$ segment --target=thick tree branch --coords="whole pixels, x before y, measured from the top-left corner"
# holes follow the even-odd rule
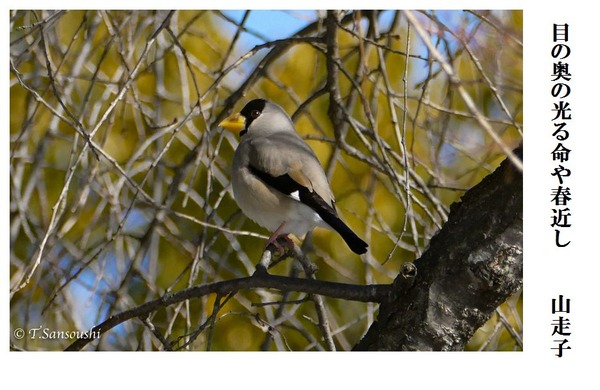
[[[431,240],[429,249],[414,264],[418,270],[413,286],[408,288],[404,285],[395,287],[392,301],[382,303],[378,318],[354,350],[462,350],[475,331],[484,324],[498,306],[522,287],[522,204],[523,198],[522,173],[507,158],[496,171],[466,193],[460,202],[452,205],[449,219],[440,232]],[[518,148],[513,154],[522,159],[522,148]]]

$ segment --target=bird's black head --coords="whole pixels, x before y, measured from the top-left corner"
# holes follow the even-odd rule
[[[245,124],[245,129],[240,132],[240,135],[243,136],[247,132],[249,127],[253,121],[261,115],[267,103],[266,99],[256,99],[247,103],[244,108],[239,113],[246,119]]]

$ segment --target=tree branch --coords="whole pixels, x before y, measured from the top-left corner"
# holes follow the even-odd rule
[[[143,317],[160,308],[165,307],[190,299],[199,298],[206,295],[215,293],[222,296],[236,293],[241,290],[248,289],[268,288],[283,291],[294,291],[320,295],[341,299],[364,302],[381,302],[387,299],[391,290],[391,285],[369,285],[363,286],[341,283],[274,275],[268,274],[260,265],[254,274],[248,277],[195,286],[175,293],[165,295],[159,298],[128,310],[114,315],[93,328],[89,334],[102,335],[114,327],[132,318]],[[73,342],[66,350],[71,351],[80,350],[94,339],[82,337]]]

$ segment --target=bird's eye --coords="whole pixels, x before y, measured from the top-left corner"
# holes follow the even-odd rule
[[[253,110],[250,112],[250,116],[254,119],[255,119],[260,116],[261,112],[258,110]]]

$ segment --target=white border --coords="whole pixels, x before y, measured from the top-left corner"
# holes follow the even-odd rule
[[[581,1],[410,1],[347,1],[342,4],[322,1],[266,2],[220,1],[216,3],[172,1],[167,4],[174,8],[267,9],[381,8],[448,9],[524,9],[525,189],[524,218],[525,222],[524,353],[237,353],[87,353],[83,354],[43,353],[9,353],[9,304],[1,311],[0,326],[4,335],[2,381],[28,387],[56,384],[64,388],[113,385],[117,387],[149,385],[153,388],[170,388],[188,383],[193,387],[217,386],[227,388],[236,386],[298,388],[335,386],[339,388],[371,388],[388,385],[396,387],[416,386],[427,389],[432,387],[502,389],[524,386],[578,387],[576,383],[598,383],[592,364],[599,343],[597,329],[600,324],[597,285],[600,261],[596,245],[598,241],[598,174],[596,170],[599,140],[597,96],[598,72],[596,35],[597,13]],[[560,253],[552,245],[548,191],[554,184],[549,174],[554,166],[549,155],[553,142],[550,133],[550,87],[551,60],[549,56],[552,23],[570,23],[572,56],[569,60],[573,76],[571,104],[574,108],[572,130],[573,159],[570,166],[574,173],[570,183],[574,198],[572,209],[574,227],[569,231],[575,244]],[[107,0],[101,3],[85,4],[80,1],[3,1],[4,14],[1,36],[4,59],[1,63],[3,107],[8,108],[8,25],[9,9],[94,8],[98,6],[113,9],[134,8],[164,9],[165,1],[148,0],[143,3]],[[550,299],[561,292],[572,299],[572,348],[563,359],[555,358],[551,350]],[[3,205],[1,219],[6,230],[9,224],[8,191],[0,191]],[[0,277],[0,290],[7,293],[8,289],[8,256]],[[2,164],[2,180],[8,186],[8,160],[6,156]],[[8,151],[8,125],[1,134],[2,150]],[[1,247],[8,253],[9,235],[5,229]]]

